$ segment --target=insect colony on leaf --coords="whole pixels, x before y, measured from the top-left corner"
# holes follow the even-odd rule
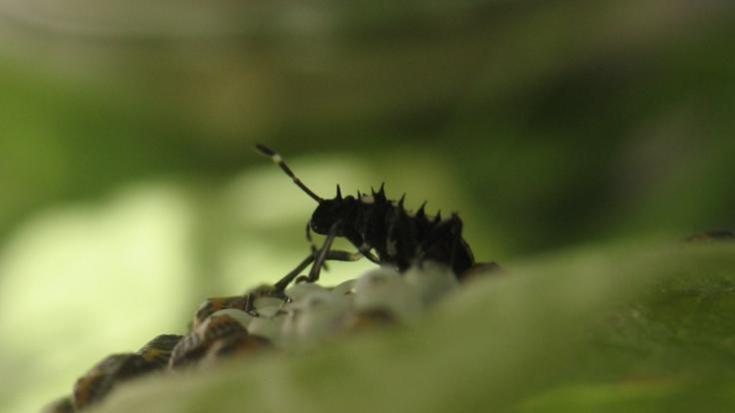
[[[470,249],[462,237],[462,222],[455,213],[443,221],[439,213],[434,218],[426,215],[423,205],[414,215],[405,210],[403,196],[398,202],[387,200],[382,184],[378,191],[343,197],[338,185],[336,198],[323,200],[297,178],[277,153],[262,145],[257,145],[257,151],[271,158],[307,195],[319,203],[306,227],[306,236],[311,245],[311,253],[278,282],[253,289],[242,295],[206,299],[196,311],[187,335],[160,335],[136,352],[111,355],[99,362],[76,382],[72,395],[50,404],[43,411],[49,413],[75,412],[99,403],[119,384],[150,373],[205,367],[226,356],[247,356],[275,348],[283,350],[312,347],[329,337],[369,326],[403,324],[413,322],[430,306],[463,281],[477,274],[497,269],[496,263],[476,264]],[[356,261],[364,256],[381,267],[331,288],[326,288],[315,283],[327,261]],[[331,249],[336,237],[344,237],[358,249],[355,253]],[[321,248],[314,247],[311,231],[327,236]],[[308,275],[300,275],[310,265]]]
[[[338,184],[335,198],[325,199],[316,194],[297,177],[279,154],[264,145],[256,144],[257,151],[268,157],[286,173],[299,188],[318,203],[306,227],[306,236],[312,247],[312,253],[295,269],[275,284],[272,293],[281,293],[293,281],[316,282],[327,260],[353,261],[364,257],[377,264],[394,266],[402,273],[412,266],[429,261],[448,266],[460,280],[480,269],[491,269],[497,267],[494,263],[476,263],[470,247],[462,237],[462,221],[456,213],[452,213],[449,219],[443,220],[439,211],[433,218],[425,213],[425,201],[414,215],[404,208],[405,194],[397,201],[387,199],[383,183],[377,191],[372,189],[370,195],[357,192],[357,196],[343,196]],[[356,253],[331,250],[332,243],[336,237],[344,237],[358,249]],[[319,250],[314,246],[311,236],[311,231],[327,236],[322,246]],[[307,276],[299,276],[300,272],[313,261],[313,265]]]

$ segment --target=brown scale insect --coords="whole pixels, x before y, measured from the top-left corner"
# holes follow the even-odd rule
[[[100,401],[119,383],[142,375],[158,369],[155,363],[149,362],[139,354],[134,353],[112,354],[98,363],[86,374],[77,381],[74,387],[73,394],[74,406],[78,411]]]
[[[41,411],[41,413],[73,413],[76,411],[71,397],[67,396],[56,400],[50,403],[44,407]]]
[[[169,368],[175,369],[195,363],[205,356],[213,346],[218,349],[229,349],[233,351],[237,348],[260,348],[269,347],[269,340],[250,336],[240,322],[227,315],[210,316],[187,336],[183,338],[173,350],[169,363]],[[222,350],[221,355],[227,354],[228,350]]]
[[[192,330],[199,328],[199,326],[207,320],[207,318],[216,312],[225,309],[236,309],[245,310],[247,302],[247,298],[245,295],[238,296],[207,298],[199,307],[196,312],[192,324]]]
[[[173,350],[178,343],[182,340],[183,336],[179,335],[159,335],[144,346],[136,353],[140,355],[148,362],[154,364],[159,368],[163,368],[167,366]]]
[[[98,363],[75,383],[73,394],[73,404],[76,410],[81,410],[100,401],[109,394],[118,383],[161,369],[167,365],[168,357],[182,336],[172,335],[159,335],[142,347],[137,353],[126,353],[110,355]]]
[[[207,351],[201,362],[205,364],[210,364],[224,357],[231,357],[241,355],[247,355],[273,348],[270,340],[263,337],[246,334],[235,334],[214,341]]]

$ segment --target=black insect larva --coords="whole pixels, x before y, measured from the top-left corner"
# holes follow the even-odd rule
[[[440,213],[432,217],[427,216],[423,204],[415,214],[409,213],[404,207],[405,194],[399,201],[388,200],[382,184],[378,191],[372,190],[370,195],[358,193],[356,197],[349,195],[343,197],[338,184],[335,199],[323,199],[300,181],[277,153],[259,143],[256,147],[261,154],[269,157],[308,195],[319,203],[307,225],[307,239],[311,240],[310,231],[327,236],[323,246],[318,250],[312,245],[314,265],[305,280],[311,282],[318,280],[320,271],[326,259],[356,260],[363,256],[378,264],[391,264],[402,272],[408,269],[411,265],[425,261],[434,261],[449,266],[459,279],[475,262],[471,249],[462,237],[462,220],[454,213],[448,219],[442,220]],[[337,237],[345,237],[358,249],[359,254],[345,254],[341,257],[335,257],[330,252],[332,242]],[[298,275],[292,272],[276,284],[277,290],[289,284]]]

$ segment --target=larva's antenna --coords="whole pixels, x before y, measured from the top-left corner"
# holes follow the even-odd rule
[[[323,199],[317,195],[309,188],[304,184],[301,181],[292,171],[283,160],[281,156],[270,148],[260,144],[256,144],[256,150],[261,154],[268,157],[286,173],[292,180],[299,187],[308,195],[319,203],[323,202]]]

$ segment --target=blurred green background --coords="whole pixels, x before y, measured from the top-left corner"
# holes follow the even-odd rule
[[[0,5],[0,356],[2,410],[10,412],[33,411],[47,400],[69,392],[75,378],[108,353],[135,350],[159,332],[183,332],[198,303],[208,296],[231,295],[284,274],[309,251],[302,232],[314,204],[275,167],[251,148],[258,141],[280,150],[297,174],[320,195],[332,196],[337,182],[351,192],[384,182],[391,197],[407,193],[407,204],[414,208],[427,199],[429,210],[458,211],[465,222],[465,236],[479,260],[506,262],[571,246],[620,239],[679,239],[703,229],[734,227],[735,91],[735,6],[729,0],[544,1],[428,1],[378,5],[372,2],[175,2],[166,0],[126,2],[7,0]],[[369,264],[333,264],[328,281],[354,276]]]

